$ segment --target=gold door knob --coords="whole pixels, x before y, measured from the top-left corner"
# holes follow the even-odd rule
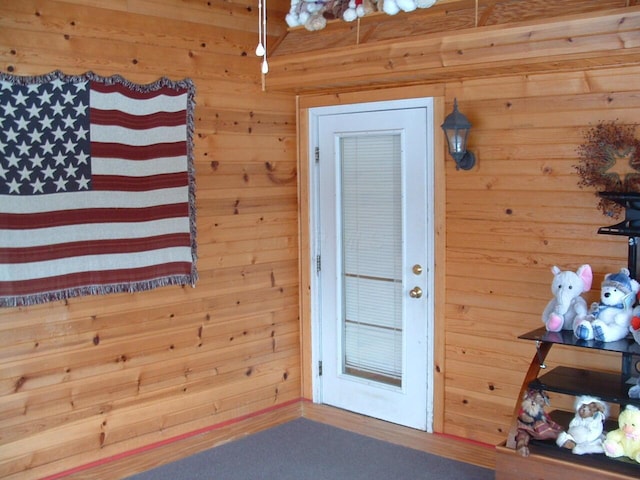
[[[419,287],[417,286],[415,287],[409,291],[409,294],[411,298],[421,298],[423,293],[422,289]]]

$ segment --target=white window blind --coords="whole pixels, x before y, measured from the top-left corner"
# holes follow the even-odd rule
[[[343,322],[343,364],[345,372],[397,385],[402,377],[402,257],[401,134],[343,136],[340,141],[341,162],[342,230],[343,259],[342,282],[344,303]]]

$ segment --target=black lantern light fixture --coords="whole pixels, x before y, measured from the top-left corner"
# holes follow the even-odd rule
[[[456,162],[456,169],[470,170],[475,164],[475,157],[473,153],[467,150],[467,143],[468,135],[472,125],[466,117],[458,111],[457,103],[457,99],[454,99],[454,107],[453,112],[446,117],[444,122],[441,126],[446,136],[449,152]]]

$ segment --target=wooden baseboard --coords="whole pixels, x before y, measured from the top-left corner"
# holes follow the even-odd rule
[[[187,435],[170,442],[133,452],[129,452],[114,458],[79,467],[71,471],[50,477],[68,480],[100,480],[106,478],[124,478],[183,458],[231,441],[240,439],[252,434],[298,418],[303,417],[374,438],[441,456],[473,464],[491,469],[495,468],[495,450],[493,446],[437,434],[431,434],[323,405],[318,405],[305,400],[301,400],[233,422],[229,422],[192,435]]]
[[[185,435],[175,440],[156,445],[151,445],[147,448],[132,452],[126,452],[116,458],[106,459],[101,463],[96,461],[91,465],[82,466],[71,471],[48,477],[52,480],[60,478],[66,480],[95,480],[124,478],[180,459],[247,436],[298,418],[302,415],[302,401],[296,401],[260,413],[254,416],[248,416],[237,421],[226,422],[221,425],[214,425],[209,429],[197,432],[192,435]]]
[[[302,406],[302,416],[306,418],[364,435],[425,452],[491,469],[495,469],[496,454],[494,446],[464,439],[440,434],[432,434],[398,425],[328,406],[304,402]]]

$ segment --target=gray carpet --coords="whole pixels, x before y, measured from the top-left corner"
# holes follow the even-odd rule
[[[130,477],[130,480],[364,480],[382,480],[425,479],[436,480],[494,480],[494,471],[381,441],[306,419],[300,418],[281,425],[220,446],[155,469]]]

